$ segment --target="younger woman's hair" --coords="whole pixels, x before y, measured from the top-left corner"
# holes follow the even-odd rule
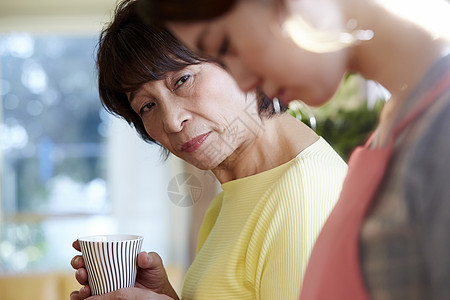
[[[150,22],[166,22],[170,21],[183,22],[199,21],[208,20],[218,17],[230,11],[239,0],[139,0],[139,11],[144,18]]]

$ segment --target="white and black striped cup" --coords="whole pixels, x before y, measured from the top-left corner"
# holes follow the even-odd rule
[[[98,295],[111,292],[121,288],[134,287],[136,278],[137,268],[137,256],[141,250],[143,237],[135,235],[102,235],[82,237],[78,239],[88,275],[88,281],[92,295]]]

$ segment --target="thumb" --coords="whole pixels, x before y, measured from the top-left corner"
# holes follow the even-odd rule
[[[156,253],[154,252],[141,252],[138,256],[137,260],[138,264],[139,267],[143,269],[157,269],[159,268],[164,269],[162,260],[160,256]]]

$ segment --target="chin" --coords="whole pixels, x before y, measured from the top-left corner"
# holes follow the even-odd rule
[[[208,171],[213,169],[218,166],[211,162],[212,161],[207,162],[203,161],[189,162],[188,160],[188,163],[192,165],[201,170]]]
[[[333,97],[336,91],[332,89],[328,89],[324,86],[323,90],[322,88],[318,93],[313,93],[308,95],[304,95],[304,97],[298,99],[302,101],[306,104],[313,107],[319,107],[325,104],[330,101]]]
[[[319,107],[327,103],[331,98],[331,97],[327,98],[321,98],[315,99],[308,101],[304,101],[306,104],[312,107]]]
[[[298,93],[282,93],[284,94],[280,95],[277,97],[280,102],[285,106],[289,106],[289,103],[293,101],[301,99],[299,97],[295,96]]]
[[[299,100],[310,106],[320,106],[326,103],[331,97],[330,98],[322,97],[318,97],[318,95],[308,95],[303,92],[305,91],[298,91],[300,92],[287,93],[281,97],[279,98],[280,102],[286,106],[288,106],[290,102],[294,101]],[[324,95],[319,95],[322,96]]]

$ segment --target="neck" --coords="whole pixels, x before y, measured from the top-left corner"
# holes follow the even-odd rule
[[[379,128],[380,135],[386,135],[401,107],[403,102],[425,75],[429,69],[444,53],[450,45],[449,38],[436,38],[441,34],[432,29],[423,27],[423,22],[416,21],[412,17],[409,22],[406,16],[400,16],[393,7],[386,8],[385,4],[380,3],[386,0],[368,1],[359,1],[345,0],[343,1],[360,2],[352,7],[349,15],[359,15],[358,26],[362,29],[372,29],[375,36],[369,41],[365,41],[353,47],[350,64],[350,70],[359,73],[366,78],[378,82],[390,92],[392,96],[385,106],[380,117]],[[419,1],[412,1],[405,9],[419,9],[410,5],[423,5],[422,11],[428,13],[433,6],[427,2]],[[449,24],[445,19],[439,24]],[[360,5],[372,5],[361,9]],[[439,14],[433,14],[437,19]]]
[[[374,3],[370,10],[366,9],[367,15],[361,19],[360,27],[369,28],[374,31],[374,36],[372,40],[363,42],[355,47],[354,59],[350,62],[350,68],[360,73],[365,77],[378,82],[391,92],[393,99],[401,99],[419,82],[433,63],[441,56],[446,45],[446,41],[442,39],[436,39],[434,31],[427,30],[422,26],[417,23],[407,22],[401,17],[395,14],[387,14],[382,11],[387,9],[382,6]],[[427,7],[425,2],[424,10],[426,11]]]
[[[271,169],[281,165],[289,161],[295,157],[304,149],[313,143],[318,139],[317,135],[307,126],[286,113],[279,116],[275,116],[269,119],[264,119],[262,124],[264,130],[260,130],[256,138],[244,144],[222,163],[212,171],[217,178],[222,184],[229,181],[257,174]]]

